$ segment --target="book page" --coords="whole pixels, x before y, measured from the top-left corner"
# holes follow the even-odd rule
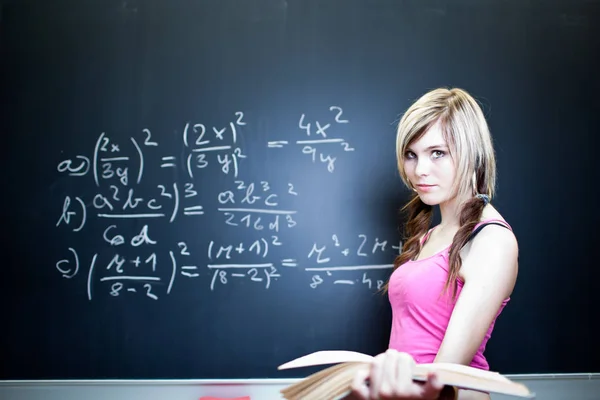
[[[293,368],[337,363],[344,362],[365,362],[369,363],[373,360],[372,356],[357,352],[341,350],[328,350],[326,351],[319,351],[306,355],[285,363],[278,367],[279,370]]]

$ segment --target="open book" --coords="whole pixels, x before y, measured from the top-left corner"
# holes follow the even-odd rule
[[[345,351],[334,350],[330,351],[319,351],[306,355],[278,366],[278,370],[329,364],[336,364],[311,375],[281,390],[283,397],[288,400],[305,399],[303,400],[317,399],[321,400],[343,398],[349,393],[353,378],[358,370],[368,368],[373,359],[373,356],[351,351]],[[531,398],[536,397],[525,385],[512,381],[497,372],[483,370],[465,365],[448,363],[431,363],[427,364],[417,364],[413,371],[413,381],[426,381],[429,372],[435,371],[441,383],[459,388]]]

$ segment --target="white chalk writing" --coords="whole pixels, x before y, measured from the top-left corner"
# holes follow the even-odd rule
[[[55,228],[66,235],[97,235],[82,247],[65,247],[55,263],[55,270],[66,280],[85,273],[88,300],[101,298],[118,300],[133,296],[142,296],[152,302],[173,294],[179,286],[203,285],[210,291],[235,289],[236,285],[251,285],[267,290],[290,276],[300,274],[308,290],[334,285],[345,287],[359,286],[372,290],[380,289],[391,267],[390,262],[402,247],[381,236],[361,232],[324,235],[321,228],[315,228],[318,241],[308,237],[306,208],[318,213],[322,212],[311,196],[310,180],[305,177],[285,178],[278,176],[285,166],[278,166],[277,171],[267,170],[263,176],[246,166],[258,161],[246,148],[247,136],[256,133],[256,127],[243,111],[236,110],[209,120],[191,120],[174,124],[175,135],[167,135],[155,128],[142,126],[130,135],[105,130],[99,133],[88,150],[57,159],[56,174],[74,179],[87,189],[71,193],[63,193],[56,211]],[[328,176],[357,151],[348,137],[352,126],[348,113],[339,105],[332,105],[318,113],[300,112],[296,120],[290,122],[291,137],[267,141],[269,152],[279,152],[296,145],[301,158]]]

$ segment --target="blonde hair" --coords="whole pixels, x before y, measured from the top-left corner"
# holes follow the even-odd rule
[[[404,168],[405,154],[408,147],[425,134],[430,127],[439,122],[444,138],[448,145],[457,168],[456,176],[460,178],[454,182],[455,193],[461,197],[471,197],[476,194],[486,194],[491,199],[495,193],[496,179],[496,168],[495,155],[489,129],[482,111],[475,99],[464,90],[456,88],[451,89],[439,88],[425,94],[414,103],[410,107],[403,116],[397,128],[397,135],[396,146],[398,169],[403,182],[412,189]]]
[[[425,94],[412,104],[405,113],[398,124],[396,146],[398,169],[401,177],[406,186],[413,189],[404,168],[405,154],[409,146],[424,135],[430,128],[439,122],[441,130],[457,169],[453,186],[454,193],[460,200],[460,227],[454,237],[449,250],[449,274],[444,289],[453,286],[453,300],[456,295],[456,282],[461,264],[460,251],[469,239],[473,229],[480,219],[483,209],[487,202],[477,195],[484,194],[491,200],[495,193],[496,179],[496,160],[489,128],[482,111],[476,100],[464,90],[457,88],[438,88]],[[394,270],[406,262],[417,257],[421,250],[421,238],[427,231],[431,223],[433,212],[432,207],[422,202],[416,193],[402,209],[408,212],[402,251],[394,262]]]

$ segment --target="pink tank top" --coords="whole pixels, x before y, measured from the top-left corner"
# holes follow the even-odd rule
[[[388,295],[392,311],[392,322],[389,348],[411,354],[417,363],[433,363],[444,336],[454,305],[451,300],[452,296],[452,287],[442,295],[443,288],[449,271],[449,246],[439,252],[429,257],[415,261],[409,261],[402,265],[393,272],[389,280]],[[480,369],[489,370],[489,365],[483,354],[487,343],[491,335],[496,319],[510,298],[506,298],[503,302],[497,314],[487,332],[473,359],[469,365]],[[476,224],[474,230],[485,224],[492,223],[499,223],[511,230],[507,223],[501,220],[489,219]],[[457,278],[457,299],[463,284],[461,280]],[[430,234],[431,230],[423,238],[423,243]]]

